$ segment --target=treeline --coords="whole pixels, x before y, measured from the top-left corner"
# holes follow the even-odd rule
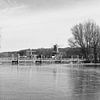
[[[83,54],[82,56],[81,49],[79,48],[73,48],[75,49],[71,48],[67,47],[68,48],[60,48],[58,49],[60,54],[62,55],[62,58],[68,58],[80,56],[78,57],[82,58]],[[33,49],[34,52],[35,50],[34,54],[39,55],[41,55],[45,57],[46,58],[50,58],[55,55],[55,53],[53,49],[54,48],[42,48],[38,49]],[[19,55],[20,54],[23,52],[23,55],[21,56],[25,55],[25,51],[27,50],[25,50],[19,51]]]
[[[82,57],[82,54],[80,48],[73,48],[75,49],[69,47],[65,48],[60,48],[58,49],[59,51],[60,54],[61,52],[62,58],[71,58],[73,55],[73,57],[77,57],[77,55],[80,57]],[[53,52],[53,48],[42,48],[38,49],[32,49],[34,52],[33,56],[34,55],[41,55],[47,58],[49,58],[55,55],[54,50]],[[13,52],[6,52],[0,53],[0,57],[11,57],[13,53],[15,55],[20,54],[20,56],[25,56],[27,51],[30,49],[24,49],[26,50],[21,50]]]
[[[82,55],[83,55],[86,60],[86,62],[93,62],[95,63],[100,62],[100,27],[93,21],[88,21],[84,23],[81,23],[77,24],[71,29],[73,37],[68,40],[69,41],[69,45],[73,48],[80,48],[81,50]]]

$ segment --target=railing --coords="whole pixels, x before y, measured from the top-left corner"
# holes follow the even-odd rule
[[[68,58],[57,59],[49,58],[32,58],[24,57],[26,58],[21,58],[13,57],[15,58],[9,57],[2,57],[4,58],[0,58],[0,62],[8,62],[17,61],[18,59],[19,64],[21,62],[25,63],[26,62],[30,62],[35,63],[37,61],[41,61],[45,63],[48,62],[53,63],[57,61],[59,62],[60,61],[63,63],[78,62],[82,62],[84,60],[75,58],[74,59]]]

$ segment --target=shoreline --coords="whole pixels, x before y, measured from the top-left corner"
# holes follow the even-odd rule
[[[73,65],[100,65],[100,63],[92,63],[92,62],[90,63],[86,62],[88,63],[84,63],[84,61],[80,59],[74,59],[76,60],[70,59],[15,59],[9,58],[11,59],[7,58],[3,59],[1,57],[0,62],[0,64],[7,64],[5,63],[12,64],[60,64]]]

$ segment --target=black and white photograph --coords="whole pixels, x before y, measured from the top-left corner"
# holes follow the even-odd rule
[[[0,0],[0,100],[100,100],[100,0]]]

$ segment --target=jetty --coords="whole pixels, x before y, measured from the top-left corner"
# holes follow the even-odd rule
[[[63,59],[54,59],[50,58],[46,59],[48,58],[44,59],[40,58],[42,59],[38,58],[40,59],[34,59],[22,58],[24,59],[20,58],[14,58],[8,57],[10,58],[0,58],[0,62],[3,64],[4,63],[19,64],[30,63],[36,64],[40,64],[45,63],[50,64],[54,63],[52,64],[56,63],[54,64],[63,64],[76,63],[81,63],[84,61],[81,59],[76,59],[78,58],[74,59],[69,58]]]

